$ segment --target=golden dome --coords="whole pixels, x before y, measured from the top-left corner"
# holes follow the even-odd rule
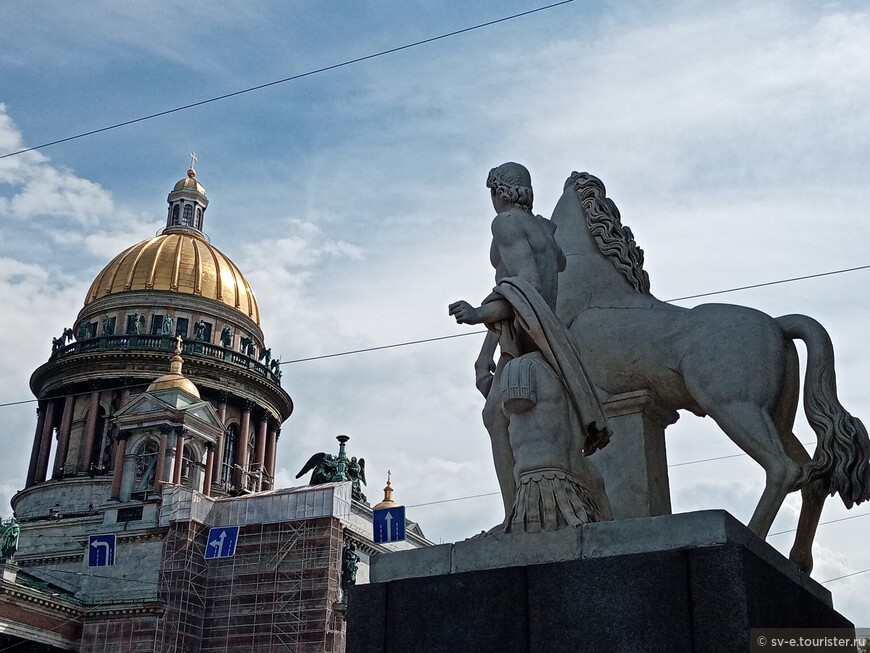
[[[85,298],[85,306],[105,296],[128,291],[151,290],[172,291],[194,295],[218,301],[243,313],[259,326],[260,321],[258,305],[250,286],[236,265],[216,248],[194,233],[176,232],[162,234],[134,245],[117,256],[101,271],[92,284]]]
[[[201,183],[195,179],[195,172],[192,168],[188,170],[187,177],[178,181],[173,188],[173,192],[183,190],[192,190],[206,196],[205,189]]]
[[[181,356],[181,338],[177,337],[178,342],[175,353],[171,359],[169,373],[158,378],[149,385],[146,392],[151,392],[168,389],[179,389],[197,398],[201,398],[198,390],[194,384],[182,374],[182,366],[183,360]]]

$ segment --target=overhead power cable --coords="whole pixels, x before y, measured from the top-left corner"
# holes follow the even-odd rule
[[[870,269],[870,265],[855,267],[784,279],[765,282],[739,287],[714,291],[664,300],[667,304],[684,300],[723,294],[745,290],[805,280],[814,278]],[[422,340],[402,342],[394,344],[341,352],[285,361],[281,362],[281,365],[311,361],[391,348],[429,342],[446,339],[475,335],[485,333],[485,329],[464,333]]]
[[[45,632],[55,632],[69,624],[81,621],[83,622],[86,615],[105,609],[105,605],[129,590],[125,587],[121,586],[116,592],[105,599],[100,604],[84,609],[80,615],[64,620],[52,627],[47,629]],[[0,649],[0,653],[4,653],[18,649],[32,643],[27,641],[23,641],[15,643]],[[143,575],[139,577],[138,582],[146,583],[145,577],[154,573],[152,569],[148,569]],[[123,578],[128,582],[137,582],[137,579]],[[56,569],[51,571],[60,571]]]
[[[280,365],[286,365],[319,360],[355,354],[389,349],[481,334],[486,332],[484,329],[469,332],[425,339],[408,341],[386,345],[370,347],[279,362]],[[766,282],[740,287],[715,291],[671,299],[663,300],[668,303],[689,299],[709,296],[768,286],[857,271],[861,270],[870,269],[870,265],[861,266]],[[36,399],[0,403],[0,408],[36,402]],[[104,390],[119,390],[137,386],[135,385],[119,386]],[[678,463],[672,466],[678,466],[691,463]]]
[[[283,365],[323,359],[348,355],[406,346],[419,344],[485,333],[486,329],[477,331],[450,335],[419,340],[409,341],[348,351],[285,361],[281,361],[279,364]]]
[[[865,573],[870,572],[870,568],[869,568],[843,575],[822,581],[819,582],[822,584],[826,584],[838,580],[854,576]]]
[[[562,0],[557,2],[540,7],[435,36],[344,61],[265,83],[177,107],[70,136],[2,155],[0,159],[14,156],[123,127],[245,94],[348,66],[456,36],[547,10],[574,2],[574,0]]]
[[[803,280],[850,272],[867,269],[870,268],[870,264],[856,267],[802,276],[750,285],[705,293],[698,294],[665,300],[667,303],[715,295],[757,288]]]

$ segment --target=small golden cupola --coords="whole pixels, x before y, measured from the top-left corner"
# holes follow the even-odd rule
[[[388,470],[388,476],[385,488],[384,489],[384,499],[373,507],[373,510],[377,510],[387,508],[392,508],[398,506],[392,497],[393,489],[391,486],[391,471]]]
[[[175,389],[181,390],[199,399],[200,394],[196,386],[188,378],[183,375],[182,370],[183,360],[181,356],[182,348],[182,338],[179,336],[175,337],[177,342],[174,354],[170,360],[170,372],[155,379],[148,387],[146,391],[149,393],[162,390]]]
[[[208,200],[203,185],[196,178],[195,164],[196,160],[196,153],[190,153],[191,162],[185,178],[178,181],[168,196],[169,204],[166,227],[162,233],[171,233],[190,230],[203,233],[204,214],[208,205]]]

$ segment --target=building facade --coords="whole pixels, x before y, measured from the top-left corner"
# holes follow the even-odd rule
[[[203,230],[208,198],[192,167],[169,194],[166,226],[160,235],[132,246],[117,256],[95,277],[74,326],[53,340],[51,356],[31,376],[31,389],[38,400],[38,415],[24,488],[11,500],[20,531],[17,552],[3,567],[0,589],[0,642],[35,651],[151,652],[248,651],[340,652],[344,646],[342,585],[356,569],[364,582],[368,557],[382,551],[430,544],[413,528],[407,542],[373,545],[370,507],[353,499],[353,483],[341,482],[281,490],[274,487],[276,453],[282,424],[294,408],[260,326],[259,308],[251,288],[236,265],[208,241]]]

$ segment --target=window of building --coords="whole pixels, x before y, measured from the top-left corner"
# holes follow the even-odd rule
[[[174,225],[180,224],[179,216],[180,208],[177,203],[172,209],[172,217],[171,224]]]
[[[103,321],[103,335],[114,335],[116,326],[116,322],[117,318],[113,316],[110,317],[106,316]]]
[[[97,323],[95,322],[89,323],[84,321],[79,324],[76,339],[80,341],[96,337],[97,327]]]
[[[116,522],[119,523],[142,520],[143,516],[143,506],[135,506],[137,507],[119,508],[117,512]]]
[[[101,456],[103,449],[103,438],[105,437],[106,425],[106,409],[99,405],[95,422],[95,435],[90,454],[89,459],[88,471],[92,471],[98,473],[104,473],[106,470],[106,461],[101,460]]]
[[[131,315],[127,315],[126,334],[139,335],[142,331],[142,329],[146,323],[145,318],[141,315],[137,313]]]
[[[203,215],[202,210],[201,208],[197,208],[196,215],[196,227],[198,230],[202,230],[202,225]]]
[[[247,471],[254,472],[255,448],[256,433],[252,430],[249,435],[248,443],[247,462],[248,460]],[[245,475],[245,480],[244,484],[247,490],[256,491],[254,476]]]
[[[194,489],[198,489],[200,472],[201,465],[197,459],[195,450],[190,446],[185,446],[182,459],[181,484]]]
[[[159,445],[155,440],[149,440],[140,445],[136,453],[135,459],[134,492],[143,492],[154,488],[156,462]]]
[[[175,335],[180,336],[184,339],[187,339],[188,331],[189,319],[187,318],[178,317],[176,320],[176,324]]]
[[[210,343],[212,340],[212,324],[203,320],[200,320],[194,324],[194,339]]]
[[[153,335],[162,335],[163,315],[152,315],[151,322],[151,326],[150,333]]]
[[[193,216],[193,206],[189,204],[184,205],[182,221],[181,222],[182,226],[192,226]]]
[[[237,424],[232,424],[227,427],[224,438],[224,444],[223,455],[221,465],[220,484],[222,488],[228,488],[232,483],[233,471],[238,443],[239,435],[239,430]]]

